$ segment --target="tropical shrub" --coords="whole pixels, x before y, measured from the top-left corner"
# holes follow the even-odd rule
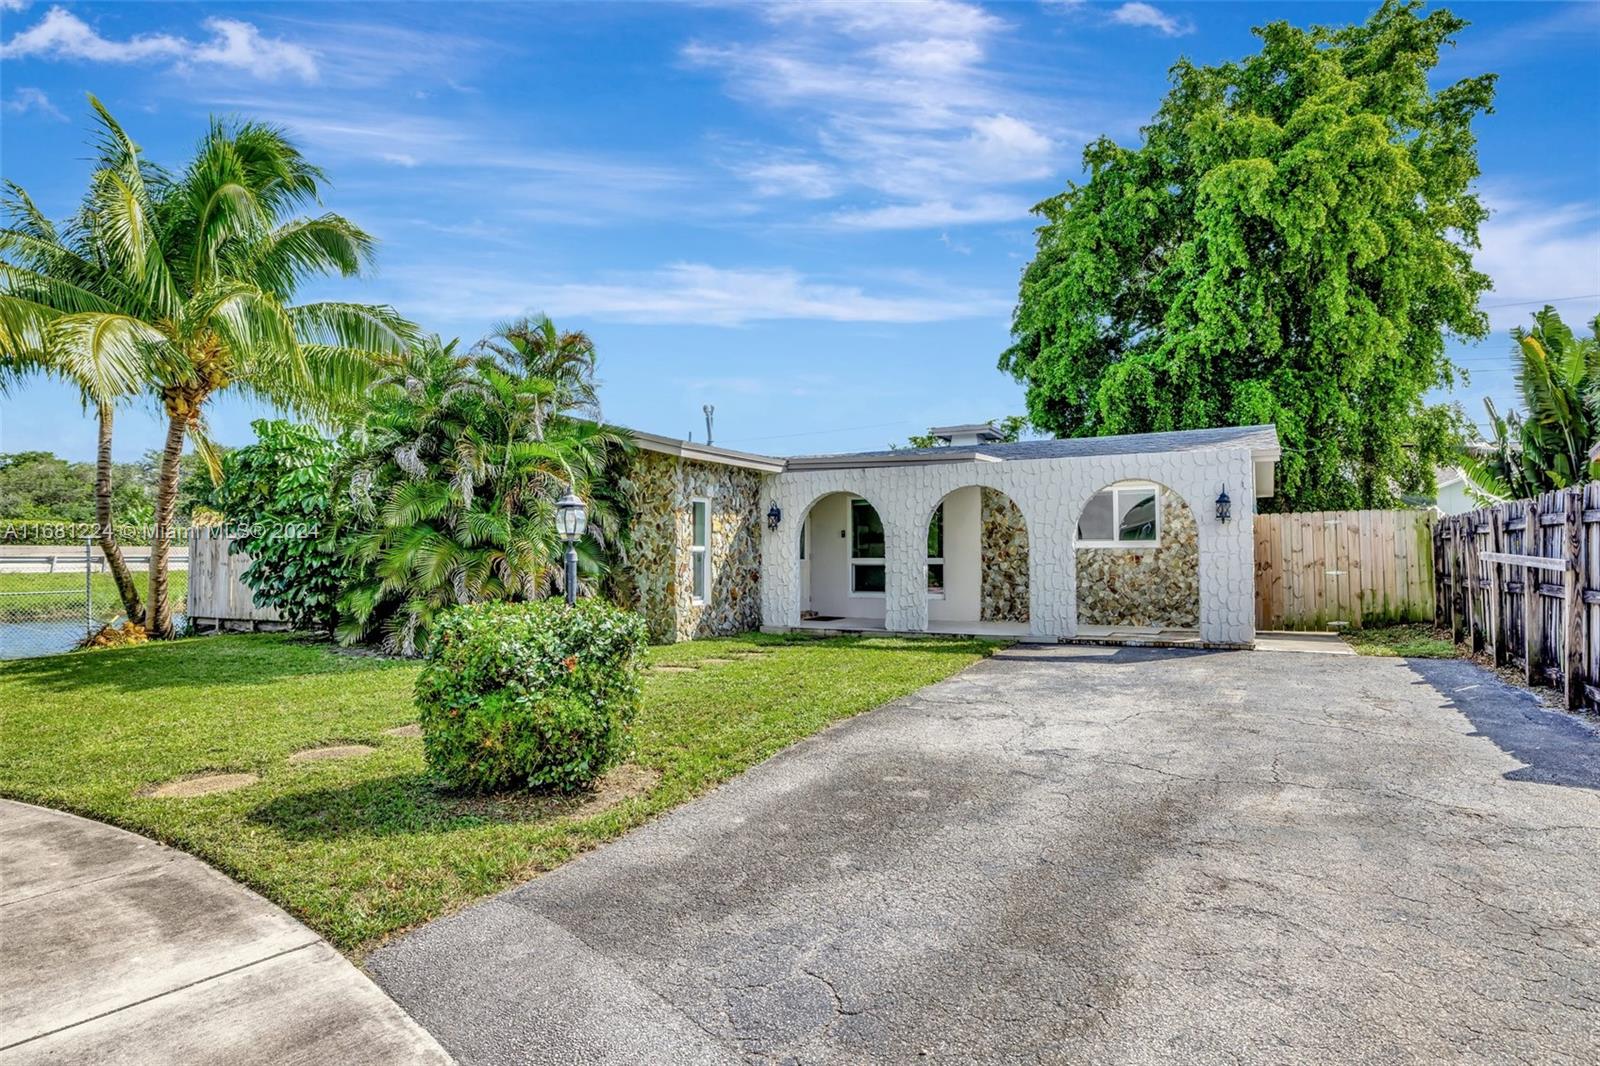
[[[1600,315],[1590,322],[1590,337],[1576,336],[1553,307],[1547,306],[1533,315],[1533,328],[1511,330],[1518,390],[1524,409],[1501,416],[1490,398],[1484,400],[1492,429],[1491,455],[1465,455],[1461,465],[1475,494],[1487,500],[1528,498],[1590,480],[1600,472],[1588,453],[1600,440]]]
[[[542,371],[537,350],[518,363],[492,353],[465,356],[437,338],[421,345],[371,392],[368,414],[340,476],[352,500],[348,549],[358,572],[340,602],[339,638],[346,643],[376,639],[390,652],[411,656],[424,646],[435,618],[449,607],[488,601],[533,601],[562,591],[564,546],[554,525],[554,503],[570,484],[589,502],[590,530],[579,545],[580,575],[591,582],[604,573],[607,537],[617,526],[602,485],[611,452],[627,446],[624,435],[595,421],[571,417],[567,412],[587,402],[575,387],[585,379],[558,350],[562,365]]]
[[[483,604],[451,610],[436,622],[415,688],[428,767],[452,787],[478,792],[522,788],[574,791],[588,786],[625,756],[640,699],[639,670],[646,629],[641,617],[598,600],[583,600],[575,608],[555,599],[535,604]]]
[[[341,510],[333,494],[334,467],[342,454],[339,445],[311,427],[281,420],[253,422],[257,443],[228,452],[222,463],[222,479],[211,497],[234,539],[231,549],[248,554],[252,562],[241,575],[259,605],[275,607],[296,627],[332,632],[337,619],[337,602],[354,570],[336,540]]]

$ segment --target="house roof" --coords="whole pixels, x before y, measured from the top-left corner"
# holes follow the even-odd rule
[[[926,448],[912,448],[825,455],[798,456],[787,459],[785,469],[790,471],[969,462],[994,462],[1212,450],[1222,448],[1248,447],[1257,460],[1276,460],[1282,451],[1273,425],[1243,426],[1140,434]]]
[[[785,467],[785,460],[781,458],[737,451],[633,430],[627,430],[633,440],[642,449],[692,460],[742,467],[769,473],[782,472]]]
[[[796,456],[787,458],[749,453],[633,430],[629,431],[639,448],[691,460],[742,467],[768,473],[792,471],[1011,461],[1176,452],[1248,447],[1257,461],[1276,460],[1282,452],[1274,425],[1259,425],[1127,435],[1027,441]]]

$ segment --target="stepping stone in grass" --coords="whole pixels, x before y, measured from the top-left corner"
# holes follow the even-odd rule
[[[366,755],[376,751],[373,747],[362,744],[350,744],[308,749],[292,753],[288,758],[289,764],[297,764],[353,758]]]
[[[702,663],[709,663],[724,664],[738,662],[742,657],[731,658],[717,657],[706,657],[699,660]]]
[[[412,723],[383,731],[384,735],[403,738],[416,738],[422,736],[422,731],[419,723]]]
[[[141,795],[156,798],[190,798],[240,789],[260,782],[260,776],[250,773],[213,774],[196,775],[175,779],[150,789],[141,791]]]
[[[699,668],[698,667],[686,665],[668,664],[659,664],[650,668],[655,671],[671,673],[680,673],[691,672]]]

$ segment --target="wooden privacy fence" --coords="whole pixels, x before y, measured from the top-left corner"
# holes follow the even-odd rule
[[[283,628],[282,617],[276,608],[256,606],[252,591],[239,576],[250,564],[249,555],[229,552],[233,538],[201,527],[191,530],[189,545],[189,578],[186,613],[191,623],[201,627],[221,629]]]
[[[1256,515],[1254,521],[1256,580],[1256,624],[1257,630],[1351,628],[1396,622],[1432,620],[1435,612],[1431,530],[1432,512],[1417,510],[1358,510]]]
[[[1441,519],[1435,533],[1435,579],[1439,588],[1437,622],[1474,651],[1487,651],[1498,666],[1520,662],[1528,685],[1549,682],[1562,690],[1568,708],[1600,704],[1600,518],[1600,482],[1548,493],[1531,500],[1509,502]]]

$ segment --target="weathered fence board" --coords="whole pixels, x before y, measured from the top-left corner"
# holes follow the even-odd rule
[[[1340,623],[1351,628],[1391,622],[1430,621],[1435,615],[1431,512],[1415,510],[1385,511],[1369,510],[1256,515],[1254,519],[1257,629],[1325,629]]]
[[[1600,482],[1547,493],[1532,500],[1514,501],[1439,519],[1434,532],[1437,624],[1474,650],[1486,650],[1498,664],[1520,663],[1527,684],[1551,684],[1560,689],[1567,707],[1600,704]]]
[[[265,625],[274,629],[282,625],[282,615],[274,608],[256,605],[250,588],[243,582],[241,575],[251,562],[247,554],[230,552],[231,537],[213,534],[204,527],[191,530],[189,553],[189,581],[186,613],[191,622],[202,627],[255,629]]]

